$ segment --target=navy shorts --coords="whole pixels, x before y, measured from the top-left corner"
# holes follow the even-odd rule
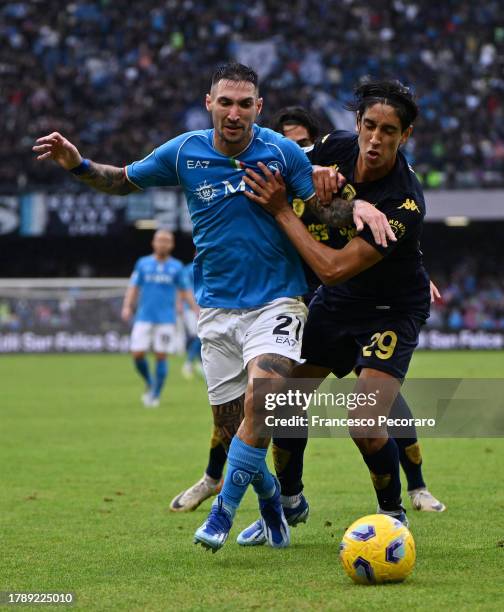
[[[321,303],[315,299],[310,307],[307,322],[304,329],[301,355],[308,363],[329,368],[339,378],[346,376],[355,368],[358,374],[362,368],[372,368],[386,373],[401,380],[405,378],[413,352],[418,343],[419,332],[425,321],[421,318],[406,314],[363,313],[355,314],[329,310]]]

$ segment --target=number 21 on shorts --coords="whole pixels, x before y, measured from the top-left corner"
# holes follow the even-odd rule
[[[397,343],[397,336],[395,332],[392,331],[376,332],[371,338],[371,342],[369,345],[362,347],[362,354],[366,357],[371,357],[374,351],[374,355],[380,359],[384,360],[388,359],[392,356]]]

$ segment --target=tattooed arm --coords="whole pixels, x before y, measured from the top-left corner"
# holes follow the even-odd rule
[[[329,206],[324,206],[314,195],[308,202],[320,215],[320,219],[329,225],[338,227],[348,225],[354,222],[359,233],[366,223],[372,232],[376,244],[387,247],[387,241],[396,242],[395,235],[389,224],[386,216],[372,205],[362,200],[353,200],[349,202],[339,196],[335,197]],[[259,204],[276,218],[280,212],[293,212],[287,201],[285,184],[280,174],[273,175],[265,165],[259,162],[258,166],[266,178],[264,178],[249,168],[246,169],[245,183],[253,190],[255,197],[249,192],[245,190],[244,195]]]
[[[356,200],[346,200],[339,196],[334,196],[329,204],[323,204],[316,194],[306,202],[306,203],[317,218],[324,223],[332,227],[343,227],[352,224]]]
[[[125,195],[139,189],[127,179],[123,168],[100,164],[86,159],[86,166],[81,173],[75,175],[80,181],[99,191],[114,195]],[[54,132],[46,136],[37,139],[37,143],[32,150],[38,153],[37,160],[53,159],[66,170],[71,171],[81,166],[83,159],[76,147],[58,132]]]
[[[90,161],[88,170],[82,174],[75,177],[80,181],[99,191],[109,194],[116,195],[126,195],[134,191],[138,191],[138,188],[134,185],[126,178],[126,174],[124,168],[115,167],[113,166],[100,164]]]

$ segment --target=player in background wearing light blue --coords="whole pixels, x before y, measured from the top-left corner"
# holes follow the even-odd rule
[[[177,292],[184,303],[197,312],[197,307],[188,283],[183,263],[170,256],[175,246],[173,232],[164,229],[160,229],[155,232],[152,243],[153,254],[139,259],[136,263],[124,300],[121,315],[124,321],[129,322],[136,309],[130,347],[136,369],[145,382],[147,388],[141,398],[145,407],[159,407],[160,395],[168,374],[167,354],[174,352],[174,345]],[[151,375],[145,353],[152,347],[155,355],[155,376]]]
[[[259,169],[258,162],[283,176],[289,195],[302,198],[327,223],[346,226],[353,218],[358,228],[365,222],[376,231],[376,240],[385,246],[396,239],[384,215],[365,202],[348,202],[337,197],[328,205],[322,205],[315,196],[310,162],[297,145],[271,130],[259,127],[255,121],[262,108],[256,72],[240,64],[230,64],[217,69],[212,78],[210,93],[206,95],[206,108],[211,113],[214,129],[189,132],[170,140],[143,159],[124,168],[103,165],[83,158],[75,146],[57,132],[39,138],[33,149],[41,160],[51,158],[78,177],[82,182],[106,193],[125,194],[143,188],[182,185],[193,224],[193,238],[197,252],[194,268],[196,300],[201,308],[198,329],[202,344],[202,358],[214,420],[223,437],[232,438],[228,454],[228,466],[221,494],[216,499],[207,520],[195,533],[194,541],[214,551],[222,547],[229,534],[235,513],[250,483],[257,493],[267,541],[272,547],[286,547],[291,539],[281,504],[279,484],[270,473],[265,462],[269,439],[260,438],[254,428],[255,403],[264,406],[264,398],[252,394],[254,379],[285,380],[299,360],[303,328],[307,311],[300,297],[306,290],[303,268],[295,249],[272,217],[244,196],[246,168]],[[244,416],[237,433],[229,430],[229,420],[242,412]]]
[[[182,316],[184,323],[186,335],[186,343],[187,357],[185,362],[182,367],[182,373],[183,377],[189,380],[193,378],[195,370],[199,374],[203,374],[201,362],[201,342],[198,336],[197,329],[197,321],[198,317],[194,310],[185,302],[182,306]],[[188,288],[194,295],[194,272],[193,261],[184,267],[184,271]]]

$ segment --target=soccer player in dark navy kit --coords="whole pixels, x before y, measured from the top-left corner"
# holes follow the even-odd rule
[[[361,229],[350,225],[331,232],[331,248],[314,240],[287,203],[280,177],[261,165],[262,175],[248,169],[246,181],[255,193],[246,195],[270,212],[323,283],[312,301],[303,341],[302,355],[307,363],[296,370],[299,377],[325,378],[331,371],[341,378],[356,368],[358,375],[358,389],[363,391],[379,385],[382,391],[377,414],[387,415],[399,391],[418,340],[419,330],[429,316],[430,299],[429,278],[423,266],[419,242],[425,211],[425,204],[420,184],[399,148],[409,137],[418,109],[409,90],[397,82],[365,83],[356,90],[357,135],[337,130],[317,142],[312,153],[312,163],[326,166],[336,164],[356,193],[356,199],[368,200],[386,215],[397,239],[384,247],[372,241],[368,228]],[[351,433],[370,471],[378,499],[379,511],[406,521],[401,502],[398,445],[383,426],[370,432],[354,429]],[[328,198],[338,188],[335,169],[316,169],[314,179],[319,199]]]

